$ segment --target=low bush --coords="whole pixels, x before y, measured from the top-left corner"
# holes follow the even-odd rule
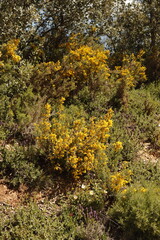
[[[50,216],[45,215],[42,210],[41,210],[35,205],[33,204],[27,207],[23,207],[10,216],[9,218],[4,221],[1,222],[0,229],[0,237],[2,240],[9,239],[7,240],[17,239],[21,240],[32,239],[36,240],[45,239],[58,239],[56,236],[55,225],[58,229],[58,226],[57,221],[53,221]]]
[[[83,182],[80,186],[77,186],[73,193],[69,196],[69,199],[72,206],[80,206],[83,211],[86,212],[89,210],[95,211],[95,212],[97,215],[99,211],[103,210],[106,204],[107,199],[108,195],[107,187],[107,183],[104,183],[102,180],[98,179],[92,179],[92,181],[87,181]]]
[[[106,150],[108,146],[107,141],[109,135],[109,131],[112,125],[112,110],[110,109],[107,114],[102,117],[98,119],[91,117],[88,121],[82,117],[76,118],[68,116],[63,104],[64,99],[62,99],[59,106],[57,107],[56,111],[52,113],[51,105],[47,104],[46,106],[46,110],[43,116],[42,120],[37,126],[37,130],[39,133],[37,140],[38,147],[44,151],[44,153],[51,163],[53,167],[53,169],[62,172],[66,171],[71,174],[75,178],[79,177],[90,171],[95,171],[100,161],[103,162],[103,166],[106,166],[107,162]],[[122,148],[122,144],[119,142],[115,142],[112,146],[116,151]]]
[[[108,240],[107,235],[105,232],[105,228],[103,224],[92,216],[90,214],[90,217],[86,215],[85,219],[86,220],[82,219],[83,214],[80,209],[76,209],[74,213],[67,207],[63,206],[60,211],[59,210],[57,214],[57,210],[56,205],[49,206],[49,210],[45,211],[45,209],[39,207],[35,204],[32,203],[25,207],[22,207],[13,214],[12,214],[7,218],[2,220],[0,224],[0,239],[5,240],[5,239],[10,240],[15,239],[24,240],[29,239],[40,240],[44,239],[45,240],[51,239],[62,240],[90,240],[94,239],[97,240],[101,239],[104,240]]]
[[[148,141],[152,143],[154,146],[159,147],[160,135],[160,131],[159,126],[160,116],[159,101],[157,97],[151,92],[144,88],[143,90],[143,88],[138,90],[133,90],[130,95],[129,102],[129,112],[136,126],[139,131],[139,139],[144,142],[144,141]]]
[[[145,182],[147,183],[143,186],[139,184],[135,184],[130,187],[125,189],[118,195],[116,200],[112,207],[110,208],[109,212],[110,218],[114,221],[119,225],[120,225],[123,231],[123,239],[129,240],[138,239],[144,239],[148,240],[153,239],[158,240],[160,235],[160,224],[159,226],[160,218],[160,191],[159,186],[153,183]],[[122,239],[122,236],[119,238]]]
[[[1,149],[0,173],[1,177],[5,178],[8,183],[11,187],[15,187],[17,188],[21,185],[19,184],[24,184],[30,186],[31,186],[36,182],[38,181],[43,172],[39,165],[38,160],[38,154],[32,149],[26,149],[26,150],[22,147],[14,145],[7,145]]]
[[[142,183],[146,181],[153,182],[158,185],[159,183],[160,185],[160,161],[157,161],[157,163],[149,162],[144,162],[140,159],[137,159],[137,161],[134,161],[130,163],[130,168],[133,174],[132,175],[132,182],[138,182]]]
[[[115,114],[113,117],[113,127],[111,130],[110,137],[109,139],[110,143],[114,143],[114,142],[119,140],[120,141],[123,143],[123,148],[119,153],[118,151],[115,157],[115,153],[113,151],[109,151],[109,155],[108,157],[113,160],[111,161],[113,162],[130,161],[134,159],[136,155],[138,150],[141,148],[140,135],[140,131],[133,120],[130,114],[128,113],[126,113],[122,110],[118,112],[115,112]]]

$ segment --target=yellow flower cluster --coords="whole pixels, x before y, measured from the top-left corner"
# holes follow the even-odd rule
[[[42,122],[38,124],[38,129],[40,133],[38,137],[37,136],[37,141],[40,146],[46,153],[48,157],[52,162],[55,169],[58,170],[65,170],[70,171],[75,179],[87,172],[95,169],[98,163],[96,158],[97,154],[102,154],[104,160],[104,164],[106,164],[107,158],[105,154],[105,151],[107,147],[107,140],[109,136],[109,130],[112,125],[112,121],[111,118],[113,113],[111,108],[105,116],[105,117],[98,120],[92,117],[88,123],[84,118],[82,118],[73,120],[71,124],[68,120],[68,116],[63,106],[64,98],[60,100],[60,104],[56,113],[50,121],[51,113],[51,107],[48,103],[45,108],[45,113],[43,116]]]
[[[143,187],[130,187],[126,189],[125,189],[121,192],[124,196],[123,195],[124,199],[126,197],[125,194],[129,192],[138,193],[144,193],[148,191],[148,189]]]
[[[123,81],[125,83],[126,87],[130,87],[137,86],[135,85],[139,82],[142,82],[147,80],[146,74],[145,73],[146,69],[143,65],[142,67],[142,57],[144,53],[145,52],[141,51],[140,52],[137,56],[133,55],[135,54],[127,55],[123,58],[123,62],[122,67],[120,66],[115,67],[114,73],[115,72],[119,82]]]
[[[130,170],[125,170],[127,171],[116,172],[115,174],[111,175],[111,189],[116,192],[117,192],[123,189],[131,180],[132,171]],[[123,190],[124,193],[127,190]]]
[[[4,62],[2,61],[0,61],[0,69],[4,67]],[[0,50],[0,59],[2,55],[1,51]]]
[[[13,60],[16,64],[17,63],[21,60],[21,57],[20,56],[16,54],[16,51],[18,47],[20,40],[18,39],[13,39],[7,42],[7,43],[2,45],[2,49],[4,50],[5,54],[4,53],[5,57],[5,58]]]
[[[116,152],[117,152],[122,149],[123,149],[122,142],[118,141],[112,145],[114,146]]]
[[[62,58],[62,67],[63,69],[61,79],[68,78],[72,78],[73,81],[75,81],[77,89],[80,85],[80,88],[82,88],[87,85],[92,92],[97,91],[98,88],[102,88],[103,85],[109,80],[110,74],[110,70],[107,63],[107,60],[109,56],[109,51],[106,51],[95,44],[83,44],[83,39],[81,35],[79,34],[75,34],[71,36],[69,41],[65,46],[68,50],[68,54]]]
[[[44,76],[49,75],[58,71],[61,69],[61,66],[59,61],[55,62],[57,63],[51,62],[44,62],[37,65],[36,68],[37,72],[36,72],[39,76],[40,77],[45,74],[46,75]]]
[[[73,50],[70,50],[69,54],[64,57],[64,62],[68,62],[70,63],[70,67],[68,71],[77,78],[81,77],[81,80],[83,80],[87,81],[88,78],[94,77],[100,74],[102,79],[102,76],[104,80],[107,81],[110,75],[110,71],[106,63],[107,58],[108,60],[109,51],[105,51],[101,49],[93,49],[93,47],[85,45],[82,45]],[[76,72],[75,70],[76,67]]]
[[[119,172],[113,175],[111,175],[111,186],[112,190],[116,191],[117,192],[124,187],[125,187],[128,182],[123,175]]]

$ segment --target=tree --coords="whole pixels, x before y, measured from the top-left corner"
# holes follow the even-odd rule
[[[158,0],[136,0],[131,4],[125,5],[120,2],[119,9],[119,13],[117,10],[117,15],[113,19],[113,23],[112,21],[110,35],[108,39],[108,44],[112,50],[112,52],[119,56],[121,60],[124,53],[132,53],[137,54],[142,48],[146,52],[145,57],[145,62],[147,69],[147,74],[150,80],[159,80],[159,74],[160,64],[158,60],[159,56],[160,48],[160,6]],[[106,33],[108,30],[106,27]]]
[[[114,2],[113,0],[106,1],[106,0],[95,1],[95,0],[89,1],[91,0],[78,0],[74,1],[70,0],[66,1],[59,0],[55,1],[51,0],[47,1],[43,0],[41,6],[39,13],[40,13],[41,19],[37,25],[36,32],[39,36],[44,38],[44,45],[45,57],[46,57],[45,61],[55,60],[59,60],[59,57],[63,55],[63,52],[60,46],[67,41],[71,33],[77,33],[90,34],[91,26],[95,27],[98,31],[97,34],[100,34],[102,26],[106,20],[110,15]],[[34,41],[34,38],[29,40]]]
[[[19,38],[26,41],[31,33],[32,32],[34,31],[34,24],[37,20],[38,22],[39,14],[36,10],[36,1],[32,0],[23,1],[19,0],[1,0],[0,3],[0,13],[1,11],[0,20],[0,29],[1,35],[0,42],[1,44],[8,41],[12,39]]]
[[[14,38],[21,38],[21,47],[26,58],[30,57],[30,55],[32,59],[32,52],[36,53],[35,52],[35,48],[39,47],[43,49],[45,58],[45,61],[54,60],[58,60],[61,54],[60,44],[65,43],[71,33],[75,33],[79,32],[87,34],[89,27],[92,26],[97,27],[99,33],[106,20],[110,15],[114,2],[113,0],[108,1],[104,0],[97,1],[81,0],[74,1],[70,0],[66,1],[58,0],[55,1],[51,0],[46,1],[46,0],[39,1],[34,0],[30,0],[23,2],[19,0],[17,1],[10,1],[2,0],[0,7],[1,13],[0,29],[2,33],[1,41],[4,42]]]

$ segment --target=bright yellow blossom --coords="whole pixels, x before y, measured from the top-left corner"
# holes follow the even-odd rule
[[[68,121],[68,116],[65,112],[65,109],[63,103],[65,99],[61,98],[59,102],[58,110],[51,119],[51,106],[48,104],[46,104],[45,109],[45,113],[41,122],[37,126],[40,133],[39,137],[37,138],[37,142],[40,146],[46,153],[51,162],[56,170],[61,169],[59,171],[66,170],[70,171],[75,179],[87,172],[94,169],[98,163],[96,157],[98,152],[104,158],[104,162],[106,165],[106,159],[107,159],[105,151],[108,148],[106,143],[109,136],[108,132],[112,124],[111,120],[112,114],[111,108],[106,115],[104,119],[102,117],[101,119],[91,118],[88,123],[84,118],[75,119],[70,125]]]
[[[122,149],[123,149],[122,142],[118,141],[117,142],[113,144],[116,152]]]
[[[1,57],[4,57],[4,59],[10,59],[14,61],[16,63],[18,63],[21,59],[22,58],[18,55],[16,53],[20,40],[18,39],[13,39],[11,40],[6,43],[2,45],[2,49],[4,52],[4,54],[1,53]]]

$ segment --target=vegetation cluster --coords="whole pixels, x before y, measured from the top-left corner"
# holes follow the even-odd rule
[[[21,205],[11,213],[8,205],[0,204],[1,217],[0,230],[0,240],[24,239],[93,240],[141,240],[160,239],[160,167],[158,159],[160,155],[160,65],[159,56],[160,52],[159,21],[160,12],[158,0],[151,1],[145,0],[127,4],[122,0],[114,1],[110,0],[88,1],[79,0],[75,1],[38,1],[11,1],[2,0],[0,4],[2,15],[0,25],[2,34],[0,41],[0,178],[9,188],[20,191],[21,186],[26,186],[27,190]],[[155,162],[147,161],[141,153],[146,142],[158,160]],[[39,193],[42,192],[45,196],[42,202],[37,202],[33,194],[31,198],[28,193]],[[148,155],[151,159],[151,154],[148,148]]]

